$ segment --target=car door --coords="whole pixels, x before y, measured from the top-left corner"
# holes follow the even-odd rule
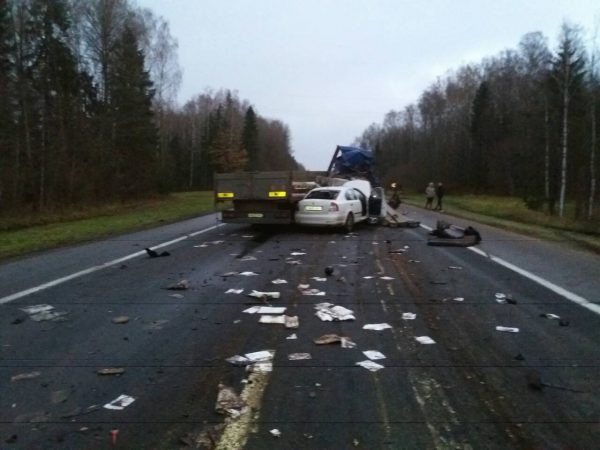
[[[345,190],[345,198],[347,202],[347,206],[349,211],[352,211],[355,217],[360,216],[360,202],[359,202],[353,189],[349,189]]]

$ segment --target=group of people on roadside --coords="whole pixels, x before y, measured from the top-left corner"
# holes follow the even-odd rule
[[[440,211],[443,211],[442,202],[444,194],[444,188],[442,182],[438,182],[437,186],[431,181],[425,189],[426,202],[425,207],[427,209],[432,209]],[[433,206],[433,202],[434,198],[437,198],[437,202],[434,209]]]

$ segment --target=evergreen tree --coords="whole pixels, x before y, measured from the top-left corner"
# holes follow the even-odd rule
[[[157,152],[157,131],[153,122],[152,102],[153,94],[152,83],[144,66],[144,53],[139,49],[137,38],[132,28],[127,25],[117,43],[111,83],[112,91],[110,95],[114,134],[114,157],[115,179],[114,192],[122,196],[136,196],[153,192],[156,186]]]
[[[0,209],[6,205],[7,200],[12,203],[15,199],[11,198],[12,185],[16,182],[12,157],[13,149],[13,108],[15,99],[13,93],[13,73],[11,69],[11,54],[13,47],[11,24],[12,20],[9,7],[8,0],[0,0],[0,100],[0,145]]]
[[[253,108],[251,106],[247,108],[244,119],[244,125],[242,137],[242,146],[245,150],[248,158],[248,170],[253,171],[258,170],[258,157],[259,150],[258,133],[257,118]]]

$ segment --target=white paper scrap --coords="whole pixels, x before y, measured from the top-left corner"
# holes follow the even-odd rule
[[[260,351],[248,353],[244,355],[249,361],[254,362],[264,362],[271,361],[275,355],[275,351],[273,350],[262,350],[264,351]]]
[[[106,409],[113,410],[122,410],[126,407],[128,406],[136,400],[132,397],[125,395],[120,395],[119,397],[112,401],[104,405],[105,410]]]
[[[244,291],[243,287],[242,289],[233,289],[233,288],[226,291],[225,294],[240,294]]]
[[[514,327],[496,326],[496,330],[499,331],[504,332],[517,333],[519,332],[519,328]]]
[[[384,368],[384,366],[370,360],[364,360],[366,361],[357,362],[356,365],[360,366],[372,372],[375,372],[383,368]]]
[[[324,277],[317,277],[315,276],[310,278],[312,279],[319,282],[324,282],[328,279]]]
[[[26,308],[21,308],[21,311],[31,315],[36,314],[42,312],[50,311],[54,309],[54,307],[50,305],[46,304],[38,304],[40,305],[36,305],[25,307]]]
[[[365,324],[363,327],[364,330],[373,330],[378,331],[392,328],[392,326],[386,323],[378,323],[376,324]]]
[[[405,320],[414,320],[416,317],[416,315],[417,314],[408,312],[409,313],[403,313],[402,315],[402,319]]]
[[[283,315],[274,316],[270,315],[261,315],[259,319],[259,323],[276,324],[285,324],[285,316]]]
[[[286,311],[286,307],[279,307],[259,306],[254,306],[242,311],[249,314],[282,314]]]
[[[273,368],[273,366],[272,362],[258,362],[247,366],[246,370],[249,372],[262,373],[267,373],[272,372]]]
[[[384,359],[387,357],[381,353],[381,352],[373,350],[368,350],[363,352],[364,355],[371,360],[377,360]]]
[[[240,261],[256,261],[257,259],[256,257],[249,255],[247,255],[240,259]]]
[[[341,337],[340,344],[341,348],[354,348],[356,347],[356,343],[354,342],[349,338],[345,337]]]
[[[259,274],[249,271],[245,271],[238,274],[241,276],[256,276]]]
[[[287,281],[283,279],[276,279],[271,282],[273,284],[287,284]]]
[[[299,256],[306,255],[306,253],[304,252],[291,252],[290,255],[293,256]]]
[[[302,295],[311,296],[324,296],[327,294],[323,291],[318,290],[320,289],[306,289],[301,291]]]
[[[280,292],[264,292],[253,290],[250,293],[246,295],[257,298],[271,298],[276,299],[280,298]]]
[[[462,302],[464,301],[464,297],[456,297],[452,299],[453,301]]]
[[[543,315],[545,317],[552,320],[556,320],[560,319],[560,316],[551,313],[547,313]]]
[[[436,342],[431,338],[427,336],[420,336],[414,338],[420,343],[426,345],[435,344]]]
[[[286,340],[295,340],[297,339],[297,335],[294,333],[286,337]]]
[[[312,359],[310,353],[292,353],[288,355],[288,360],[307,360]]]
[[[227,362],[234,365],[245,365],[251,362],[250,361],[250,360],[244,356],[239,355],[235,355],[226,359]]]
[[[375,277],[373,276],[364,276],[361,278],[366,279],[371,279]]]
[[[395,278],[387,276],[383,276],[379,278],[382,280],[394,280]]]

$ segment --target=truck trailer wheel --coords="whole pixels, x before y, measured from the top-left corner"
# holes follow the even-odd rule
[[[349,233],[353,230],[354,226],[354,218],[353,213],[349,213],[346,219],[344,226],[344,230]]]

